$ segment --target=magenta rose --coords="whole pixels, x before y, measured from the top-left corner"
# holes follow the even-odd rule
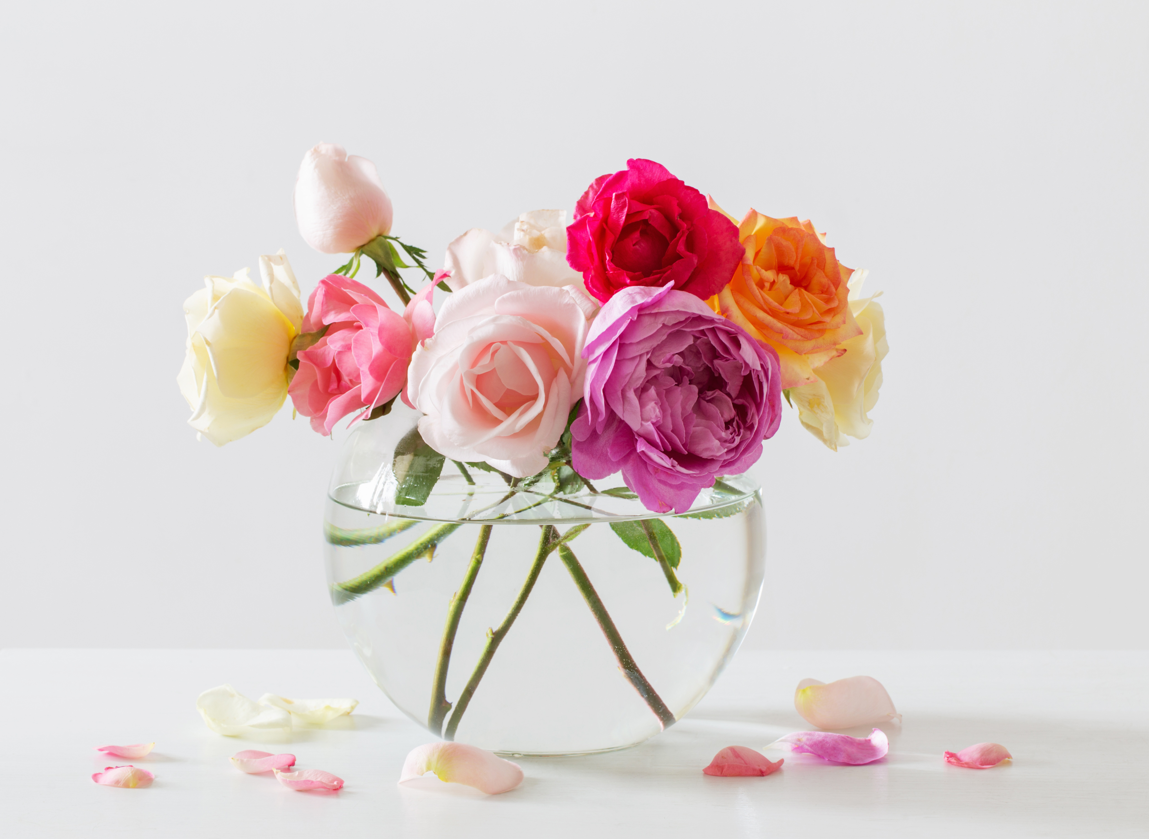
[[[650,160],[629,159],[626,170],[597,178],[577,203],[574,222],[567,228],[568,245],[567,260],[571,267],[582,274],[587,291],[604,303],[624,288],[640,286],[672,287],[708,300],[730,282],[745,253],[735,224],[720,212],[710,209],[704,195],[676,178],[661,165]]]
[[[430,284],[411,300],[402,316],[396,313],[370,288],[344,276],[330,275],[322,279],[310,298],[302,329],[304,334],[327,330],[314,345],[298,353],[299,367],[289,387],[289,393],[297,412],[311,419],[312,429],[327,436],[339,419],[359,410],[369,411],[399,395],[405,387],[410,359],[417,343],[433,334],[435,316],[430,304],[434,284]]]
[[[713,485],[716,477],[743,473],[761,456],[762,442],[775,434],[781,418],[780,362],[774,350],[753,340],[742,328],[713,313],[697,296],[672,289],[669,284],[663,288],[629,288],[618,293],[601,310],[592,325],[583,355],[587,360],[583,406],[572,427],[572,466],[587,479],[603,478],[621,470],[624,480],[648,509],[659,512],[686,512],[702,489]]]

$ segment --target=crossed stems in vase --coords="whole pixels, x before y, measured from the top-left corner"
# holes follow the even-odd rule
[[[663,731],[677,719],[640,670],[584,569],[569,546],[571,541],[589,527],[588,523],[575,525],[561,535],[553,525],[543,525],[539,545],[526,579],[508,613],[498,627],[489,629],[487,641],[471,676],[454,705],[446,697],[447,677],[457,629],[485,556],[494,525],[483,523],[462,583],[451,599],[435,673],[427,727],[452,741],[459,724],[496,652],[522,610],[548,557],[556,551],[590,609],[612,650],[620,670],[658,719]],[[356,578],[333,586],[333,598],[339,604],[381,586],[391,587],[394,576],[418,558],[430,554],[441,541],[475,516],[500,506],[516,494],[517,481],[500,501],[474,512],[464,520],[440,524],[388,560]],[[415,522],[401,520],[360,535],[328,526],[328,539],[343,544],[363,545],[381,541],[412,526]],[[669,582],[673,593],[677,594],[681,586],[648,528],[644,525],[653,551]],[[518,512],[555,500],[592,508],[557,496],[552,493]],[[495,517],[505,518],[509,513]]]

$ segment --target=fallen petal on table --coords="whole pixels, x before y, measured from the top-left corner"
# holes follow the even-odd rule
[[[900,719],[892,700],[885,688],[878,680],[868,676],[856,676],[827,683],[812,679],[804,679],[797,686],[794,700],[795,708],[802,717],[812,724],[823,729],[842,729]]]
[[[966,748],[957,753],[946,751],[943,756],[947,764],[959,767],[975,769],[987,769],[998,765],[1005,760],[1012,760],[1012,755],[1004,746],[994,743],[981,743]]]
[[[441,781],[467,785],[488,794],[500,794],[517,788],[524,779],[523,771],[517,764],[500,758],[491,752],[464,744],[451,742],[438,742],[417,747],[409,753],[404,764],[399,784],[417,779],[430,772],[435,774]]]
[[[344,781],[340,778],[331,773],[320,770],[304,770],[293,772],[286,772],[275,769],[275,776],[284,786],[297,791],[310,791],[314,790],[339,791],[344,785]]]
[[[274,754],[267,752],[255,750],[245,750],[237,753],[230,758],[233,765],[242,772],[249,774],[258,774],[278,770],[285,770],[293,767],[297,759],[291,754]]]
[[[151,742],[152,743],[127,745],[110,745],[98,747],[96,750],[107,754],[114,757],[119,757],[131,759],[139,759],[145,757],[154,749],[155,743]]]
[[[261,705],[273,707],[289,712],[293,717],[310,724],[322,725],[337,717],[351,714],[359,703],[354,699],[292,699],[266,693],[259,701]]]
[[[224,736],[238,736],[256,733],[273,733],[290,731],[292,727],[291,715],[285,710],[268,705],[261,705],[237,692],[229,685],[223,685],[204,692],[198,698],[196,706],[208,727]]]
[[[106,767],[104,771],[93,774],[91,779],[96,783],[102,785],[126,788],[148,787],[154,781],[154,776],[151,772],[129,765],[124,766]]]
[[[830,762],[851,765],[862,765],[874,762],[886,756],[889,750],[889,742],[885,733],[876,727],[868,738],[856,738],[841,734],[811,731],[797,732],[784,736],[770,745],[787,744],[793,752],[810,754]]]
[[[780,769],[784,761],[773,762],[759,752],[744,746],[730,746],[719,751],[710,764],[702,770],[705,775],[724,777],[749,776],[767,776]]]

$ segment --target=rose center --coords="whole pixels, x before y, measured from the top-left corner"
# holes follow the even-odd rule
[[[649,273],[662,267],[662,263],[669,244],[668,239],[660,233],[645,219],[625,225],[612,250],[612,262],[623,270],[641,273]]]

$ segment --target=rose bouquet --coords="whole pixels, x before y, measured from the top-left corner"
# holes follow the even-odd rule
[[[346,263],[319,281],[304,310],[298,284],[284,254],[260,257],[261,288],[243,270],[230,279],[213,277],[184,304],[188,327],[187,356],[177,381],[193,412],[191,426],[219,446],[267,424],[288,398],[319,434],[330,435],[340,420],[382,422],[398,399],[417,413],[417,424],[396,447],[384,498],[390,511],[424,506],[447,467],[473,485],[475,472],[496,476],[508,492],[487,512],[523,492],[592,509],[595,499],[634,498],[653,514],[689,515],[699,495],[750,469],[781,424],[783,397],[796,408],[802,424],[832,449],[868,435],[887,348],[881,306],[859,295],[865,272],[844,267],[812,223],[749,212],[739,224],[712,200],[650,160],[630,160],[624,170],[595,179],[569,213],[558,209],[524,213],[498,233],[473,228],[451,242],[439,271],[428,268],[426,252],[392,235],[392,205],[371,162],[324,143],[307,152],[295,188],[295,212],[304,240],[323,253],[351,254]],[[570,547],[581,527],[562,532],[543,524],[538,563],[557,552],[609,639],[623,671],[664,727],[675,718],[634,662]],[[468,683],[447,722],[446,673],[457,624],[491,534],[487,523],[480,532],[467,577],[451,602],[427,720],[431,729],[451,738],[478,681]],[[386,585],[417,557],[426,555],[460,525],[447,522],[435,527],[376,568],[332,588],[337,603]],[[627,546],[658,561],[676,597],[682,588],[675,575],[677,541],[665,522],[645,519],[611,526]],[[380,292],[356,278],[366,256],[400,303],[394,309]],[[400,518],[348,545],[383,540],[408,525]],[[418,289],[401,272],[419,271]],[[614,475],[624,485],[600,489]]]

